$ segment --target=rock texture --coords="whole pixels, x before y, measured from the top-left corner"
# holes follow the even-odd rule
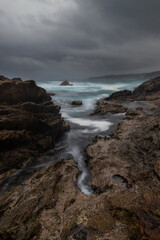
[[[67,81],[64,81],[59,85],[64,86],[73,86],[73,84],[71,84]]]
[[[126,120],[120,123],[117,129],[109,139],[97,138],[92,145],[88,146],[86,150],[87,163],[92,177],[91,184],[95,194],[89,195],[83,195],[77,188],[77,183],[78,171],[74,160],[61,160],[54,162],[44,169],[34,174],[31,178],[24,182],[23,187],[19,186],[10,193],[4,193],[0,199],[0,239],[5,240],[102,240],[160,240],[160,135],[160,111],[157,99],[155,108],[145,109],[140,108],[127,111]]]
[[[100,114],[103,115],[109,113],[117,114],[118,113],[125,113],[127,110],[127,108],[120,105],[106,102],[104,99],[99,99],[96,105],[96,108],[93,114],[92,115],[96,114]]]
[[[159,95],[160,89],[160,77],[156,77],[156,78],[150,80],[146,82],[145,82],[136,88],[133,92],[126,90],[115,92],[108,97],[104,99],[108,101],[118,102],[135,101],[156,101],[160,99],[160,93]]]
[[[105,100],[115,102],[119,102],[117,103],[124,102],[133,101],[133,99],[132,92],[128,90],[120,90],[122,91],[118,91],[113,93],[108,97],[103,99]]]
[[[68,125],[64,121],[60,113],[60,107],[53,104],[50,97],[45,90],[37,86],[33,80],[23,82],[21,79],[6,79],[5,77],[1,77],[0,84],[0,174],[13,168],[17,169],[21,167],[23,163],[36,156],[41,152],[44,152],[48,149],[53,146],[57,137],[61,135],[64,131],[68,129]]]
[[[159,121],[160,113],[155,111],[150,114],[139,109],[132,112],[128,112],[127,116],[128,120],[121,123],[111,139],[99,139],[92,145],[87,148],[88,166],[92,175],[92,186],[94,190],[94,194],[88,196],[81,193],[76,186],[78,171],[74,160],[60,160],[51,164],[46,168],[37,173],[24,183],[24,187],[17,187],[13,192],[4,194],[0,200],[0,239],[6,239],[27,240],[31,239],[44,240],[68,240],[66,239],[102,240],[106,239],[113,240],[127,240],[131,239],[140,240],[144,239],[153,240],[159,240],[160,232],[160,146],[159,137],[160,139],[160,123]]]

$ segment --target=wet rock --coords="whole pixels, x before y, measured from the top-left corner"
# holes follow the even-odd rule
[[[156,78],[150,80],[146,82],[145,82],[136,88],[133,92],[133,98],[137,100],[145,101],[149,100],[147,101],[153,101],[159,99],[160,99],[160,77],[156,77]]]
[[[20,168],[24,163],[26,161],[31,157],[35,158],[36,156],[54,146],[56,139],[65,131],[69,129],[68,123],[65,123],[60,113],[60,107],[53,104],[50,97],[44,89],[40,88],[36,85],[34,81],[23,81],[19,79],[4,79],[0,81],[0,174],[13,168],[16,169]]]
[[[82,101],[78,100],[74,101],[72,101],[72,105],[82,105]]]
[[[51,98],[46,92],[43,88],[38,87],[34,81],[32,80],[24,81],[14,80],[6,79],[8,80],[4,80],[0,81],[0,104],[3,105],[11,105],[19,103],[29,102],[40,103],[47,101],[51,101]]]
[[[143,110],[134,110],[137,114],[131,114],[130,119],[120,123],[117,129],[111,138],[107,139],[100,138],[86,149],[86,153],[88,158],[88,164],[92,177],[92,185],[95,192],[93,195],[83,195],[77,188],[77,182],[78,170],[74,160],[58,160],[39,172],[34,174],[30,179],[24,182],[23,187],[19,186],[13,192],[4,194],[1,198],[0,205],[0,238],[22,240],[31,239],[32,235],[36,240],[46,239],[50,240],[55,239],[59,240],[64,239],[85,239],[89,240],[98,239],[115,239],[125,240],[132,239],[139,240],[144,239],[159,240],[160,230],[160,191],[159,168],[160,130],[159,113],[155,111],[155,114],[149,115]]]
[[[67,81],[64,81],[59,85],[64,86],[73,86],[73,84],[71,84]]]
[[[109,97],[105,98],[105,100],[115,102],[119,102],[119,103],[123,102],[136,101],[156,101],[160,99],[160,77],[157,77],[155,78],[145,82],[139,86],[132,92],[127,90],[119,91],[116,92],[110,95]]]
[[[49,96],[55,96],[55,93],[51,92],[47,92]]]
[[[111,94],[109,97],[105,98],[105,100],[115,102],[120,102],[118,103],[122,102],[131,101],[133,100],[132,92],[128,90],[121,90],[123,91],[118,91]]]
[[[123,113],[127,111],[127,108],[120,105],[111,103],[107,103],[104,99],[99,99],[97,103],[96,108],[93,114],[92,115],[96,114],[100,114],[103,115],[109,113],[117,114],[118,113]]]
[[[42,240],[50,240],[54,239],[59,240],[73,239],[102,240],[106,239],[115,240],[140,240],[144,239],[153,240],[159,240],[160,232],[160,163],[160,120],[160,112],[157,105],[152,109],[144,109],[140,108],[127,111],[127,117],[125,121],[120,123],[117,129],[110,138],[105,139],[97,137],[93,144],[89,145],[86,150],[88,166],[92,177],[91,184],[95,192],[91,195],[83,195],[77,188],[77,184],[78,170],[74,160],[58,160],[36,173],[13,191],[9,193],[4,193],[0,198],[0,239],[4,240],[8,239],[25,240],[33,239]]]

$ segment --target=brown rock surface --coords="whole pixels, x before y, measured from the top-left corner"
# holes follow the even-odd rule
[[[122,102],[131,101],[133,100],[132,93],[131,91],[127,90],[120,90],[122,91],[118,91],[113,93],[108,97],[105,98],[105,100],[115,102]]]
[[[30,157],[34,157],[41,152],[45,151],[54,145],[56,138],[62,134],[68,127],[61,116],[60,111],[60,107],[53,104],[50,97],[45,90],[37,86],[34,81],[26,81],[24,82],[20,79],[15,79],[11,80],[4,77],[3,80],[0,80],[0,174],[13,168],[20,168],[24,162],[28,160]]]
[[[133,92],[126,90],[116,92],[110,95],[109,97],[105,98],[105,100],[110,101],[117,102],[121,103],[119,102],[137,101],[156,101],[160,99],[160,77],[157,77],[155,78],[145,82],[136,88]]]
[[[0,199],[0,239],[5,240],[86,240],[160,240],[160,135],[160,114],[159,105],[155,105],[155,109],[142,109],[128,110],[126,117],[126,121],[121,122],[111,138],[107,139],[100,138],[91,145],[87,147],[86,151],[88,167],[92,175],[92,179],[91,183],[94,190],[94,195],[83,195],[77,188],[77,181],[78,171],[74,160],[61,160],[54,162],[44,169],[34,174],[31,178],[24,182],[23,187],[18,187],[9,193],[4,193]]]
[[[96,108],[93,114],[92,115],[96,114],[100,114],[103,115],[109,113],[117,114],[118,113],[123,113],[127,111],[127,108],[120,105],[111,103],[107,103],[104,99],[99,99],[96,105]]]
[[[160,114],[158,110],[151,112],[146,112],[140,109],[127,112],[127,120],[119,124],[118,128],[111,138],[107,140],[103,139],[99,139],[92,145],[87,148],[88,166],[92,175],[92,186],[95,192],[93,195],[84,195],[78,190],[76,185],[78,173],[74,160],[60,160],[51,164],[46,168],[37,173],[24,183],[25,188],[18,187],[12,192],[1,197],[0,210],[1,214],[0,221],[0,239],[9,239],[24,240],[31,239],[64,240],[71,239],[102,240],[106,239],[113,240],[127,240],[132,239],[139,240],[143,239],[154,240],[159,240],[160,232],[160,178],[159,174],[160,148],[160,124],[159,120]]]

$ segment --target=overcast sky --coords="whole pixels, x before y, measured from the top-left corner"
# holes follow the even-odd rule
[[[48,80],[78,78],[108,74],[148,72],[160,69],[160,0],[13,0],[0,0],[0,74],[11,77],[20,76],[25,79]]]

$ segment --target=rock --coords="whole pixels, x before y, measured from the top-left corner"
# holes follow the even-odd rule
[[[150,80],[146,82],[145,82],[136,88],[133,92],[133,97],[135,100],[144,101],[153,101],[159,99],[160,99],[160,77],[156,77],[156,78]]]
[[[34,81],[23,81],[15,79],[9,80],[11,79],[0,80],[0,174],[1,174],[13,168],[18,169],[31,157],[36,158],[40,154],[46,151],[50,148],[54,146],[56,140],[64,131],[69,130],[69,125],[65,123],[60,113],[60,107],[53,104],[50,97],[44,89],[40,88],[36,85]]]
[[[117,104],[113,104],[111,102],[111,104],[104,101],[106,100],[102,99],[99,99],[97,103],[96,109],[95,110],[93,114],[92,115],[96,114],[100,114],[103,115],[109,113],[117,114],[118,113],[123,113],[127,111],[127,108]]]
[[[82,101],[78,100],[74,101],[72,101],[72,105],[82,105]]]
[[[26,240],[31,238],[39,240],[44,239],[50,240],[55,239],[59,240],[64,239],[85,239],[89,240],[96,239],[116,239],[123,240],[134,239],[138,240],[145,239],[150,239],[159,240],[160,230],[160,190],[158,157],[159,155],[160,144],[159,140],[160,134],[160,124],[159,119],[160,115],[156,113],[152,116],[139,109],[135,111],[131,118],[119,124],[118,128],[110,139],[98,138],[96,142],[89,146],[86,151],[88,159],[88,164],[92,177],[92,186],[95,192],[93,195],[83,195],[77,188],[77,180],[78,170],[74,160],[61,160],[54,162],[44,169],[36,173],[29,179],[24,182],[23,187],[19,186],[13,191],[2,195],[0,201],[0,239]]]
[[[73,84],[71,84],[67,81],[63,81],[60,85],[61,86],[73,86]]]
[[[131,91],[127,90],[121,90],[123,91],[118,91],[111,94],[109,97],[105,98],[104,99],[108,101],[116,102],[120,102],[118,103],[122,102],[131,101],[133,100],[132,93]]]
[[[105,98],[105,100],[115,102],[121,102],[138,101],[156,101],[160,99],[160,77],[157,77],[155,78],[145,82],[136,88],[133,92],[126,90],[116,92],[110,95],[109,97]]]
[[[51,96],[55,96],[55,93],[51,92],[47,92],[48,95]]]
[[[14,78],[11,80],[22,81],[22,79],[18,77]]]
[[[127,240],[131,239],[140,240],[144,239],[153,240],[159,240],[160,232],[160,129],[160,116],[159,105],[155,105],[155,107],[150,109],[144,109],[140,108],[136,109],[128,110],[126,114],[126,120],[120,123],[115,131],[110,138],[101,138],[97,137],[95,141],[87,147],[86,152],[87,164],[91,174],[91,185],[94,190],[94,194],[90,195],[84,195],[78,190],[77,185],[78,170],[74,160],[59,160],[52,163],[45,168],[35,174],[29,179],[24,182],[23,185],[16,188],[12,192],[4,193],[0,196],[0,239],[25,240],[33,239],[36,240],[50,240],[54,239],[61,240],[69,239],[100,240],[108,239],[117,240]],[[7,114],[11,112],[3,107],[0,114]],[[16,135],[11,133],[9,137],[21,138],[19,131]],[[2,131],[3,139],[5,141],[5,135]],[[14,111],[19,111],[17,107]],[[24,130],[23,134],[27,134]]]
[[[51,98],[46,92],[43,88],[38,87],[34,81],[32,80],[24,81],[14,80],[6,79],[8,80],[4,80],[0,81],[0,104],[3,105],[10,105],[20,103],[28,102],[41,103],[47,101],[51,101]]]
[[[0,81],[8,80],[8,78],[2,75],[0,75]]]

